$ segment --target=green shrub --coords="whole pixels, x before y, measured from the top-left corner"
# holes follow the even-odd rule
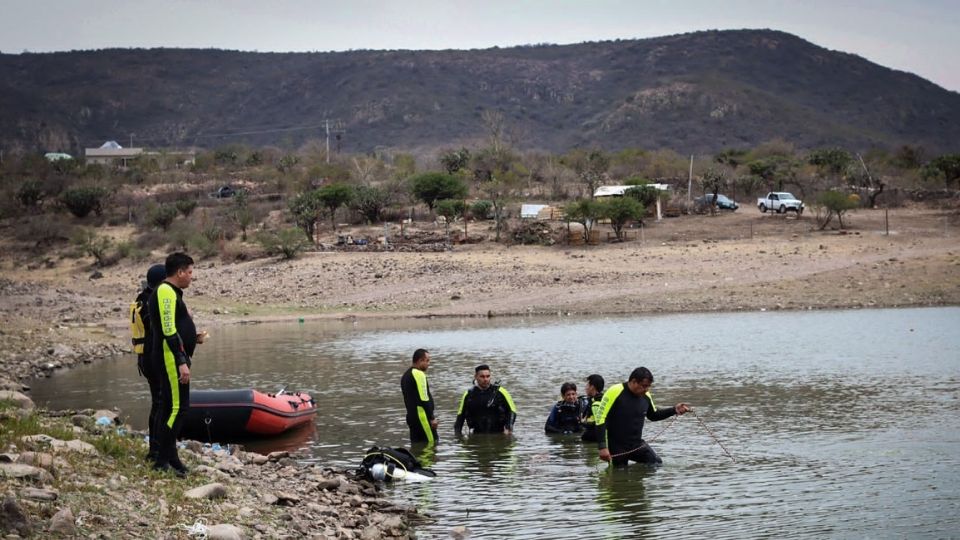
[[[168,231],[176,218],[179,212],[175,206],[171,205],[160,205],[151,211],[149,218],[150,223],[164,231]]]
[[[117,254],[120,259],[129,259],[135,261],[142,261],[147,259],[150,254],[150,250],[139,247],[136,242],[130,241],[125,241],[117,244],[116,249]]]
[[[83,218],[93,212],[98,216],[102,215],[103,211],[103,202],[107,194],[105,189],[97,187],[78,187],[65,190],[60,196],[60,200],[70,213],[79,218]]]
[[[113,246],[113,240],[107,236],[98,235],[94,230],[83,228],[77,232],[74,241],[83,252],[85,254],[95,258],[97,266],[101,267],[108,266],[117,262],[118,258],[116,254],[111,255],[110,251]]]
[[[215,224],[211,224],[203,228],[201,233],[209,242],[214,243],[224,238],[224,233],[223,229],[219,226]]]
[[[41,182],[34,180],[26,180],[21,184],[16,193],[16,198],[23,207],[30,208],[34,208],[40,205],[45,195],[45,191]]]
[[[196,208],[198,204],[197,201],[184,199],[185,200],[179,200],[174,204],[178,212],[185,217],[189,217]]]
[[[492,202],[487,200],[477,200],[471,204],[470,209],[471,215],[476,219],[484,220],[488,219],[493,208]]]
[[[187,252],[198,255],[202,259],[211,257],[217,254],[218,250],[218,241],[212,241],[204,234],[192,234],[187,241]]]
[[[292,259],[310,243],[304,239],[301,229],[294,228],[287,228],[277,231],[263,231],[256,236],[258,241],[268,254],[280,254],[282,258],[287,260]]]

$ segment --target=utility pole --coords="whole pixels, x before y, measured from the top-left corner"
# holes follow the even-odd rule
[[[130,135],[130,143],[129,147],[132,148],[133,148],[133,143],[134,135],[132,132]]]
[[[692,175],[693,163],[694,155],[691,155],[690,160],[689,172],[688,177],[688,203],[691,199],[692,185]]]
[[[340,151],[341,136],[346,130],[342,126],[341,121],[336,121],[334,125],[334,129],[331,130],[331,121],[326,118],[324,122],[326,138],[326,163],[330,164],[330,136],[331,132],[335,133],[336,138],[337,150],[338,154]]]

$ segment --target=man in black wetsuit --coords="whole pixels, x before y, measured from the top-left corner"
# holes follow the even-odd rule
[[[585,415],[581,422],[584,429],[581,439],[588,442],[597,442],[597,437],[595,419],[599,412],[600,403],[602,399],[605,382],[602,376],[598,374],[590,374],[586,380],[586,399],[588,408],[585,412]]]
[[[682,415],[690,410],[689,404],[679,403],[674,407],[658,410],[649,391],[654,379],[650,370],[644,367],[638,367],[631,373],[627,382],[612,386],[604,394],[596,420],[599,454],[602,460],[611,462],[615,466],[626,466],[630,460],[648,464],[659,464],[663,462],[642,438],[644,419],[659,421],[675,415]]]
[[[511,435],[516,417],[516,407],[508,391],[498,384],[491,384],[492,375],[488,365],[483,364],[475,367],[475,375],[474,386],[462,395],[458,409],[458,413],[454,428],[457,435],[462,435],[462,429],[465,422],[473,433],[501,433]]]
[[[183,290],[189,286],[193,279],[193,259],[186,254],[177,252],[168,256],[165,262],[166,278],[151,295],[150,308],[152,343],[151,351],[152,373],[161,387],[160,410],[155,429],[158,440],[158,456],[154,468],[160,470],[173,470],[179,476],[183,476],[188,472],[178,456],[176,445],[185,415],[189,407],[190,373],[192,358],[196,345],[203,342],[206,333],[199,334],[182,298]]]
[[[426,372],[430,363],[430,353],[424,349],[417,349],[413,355],[411,367],[402,374],[400,383],[406,410],[406,422],[409,428],[411,441],[415,443],[423,443],[434,444],[438,439],[437,427],[438,422],[434,414],[434,402],[428,386]]]
[[[146,285],[135,299],[134,308],[139,310],[139,315],[142,325],[143,337],[135,337],[133,341],[134,350],[137,354],[138,371],[148,382],[151,399],[151,404],[148,419],[148,433],[149,449],[146,457],[149,461],[156,462],[159,456],[159,449],[155,426],[160,410],[161,383],[158,377],[153,376],[152,363],[150,359],[152,344],[152,332],[150,318],[149,300],[154,290],[166,277],[165,265],[157,264],[150,267],[146,274]],[[136,314],[132,314],[133,318],[132,324],[136,324]]]

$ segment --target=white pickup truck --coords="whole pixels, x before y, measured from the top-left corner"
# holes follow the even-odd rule
[[[803,203],[788,192],[769,192],[766,197],[757,199],[757,205],[760,211],[764,214],[768,210],[775,211],[778,213],[783,213],[789,211],[793,211],[799,215],[802,214],[804,207]]]

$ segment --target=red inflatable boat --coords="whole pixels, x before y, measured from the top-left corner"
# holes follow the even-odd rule
[[[235,390],[191,390],[190,395],[190,406],[185,416],[181,437],[208,442],[232,439],[252,438],[276,435],[312,421],[316,413],[316,406],[311,396],[303,392],[268,394],[252,389]]]

